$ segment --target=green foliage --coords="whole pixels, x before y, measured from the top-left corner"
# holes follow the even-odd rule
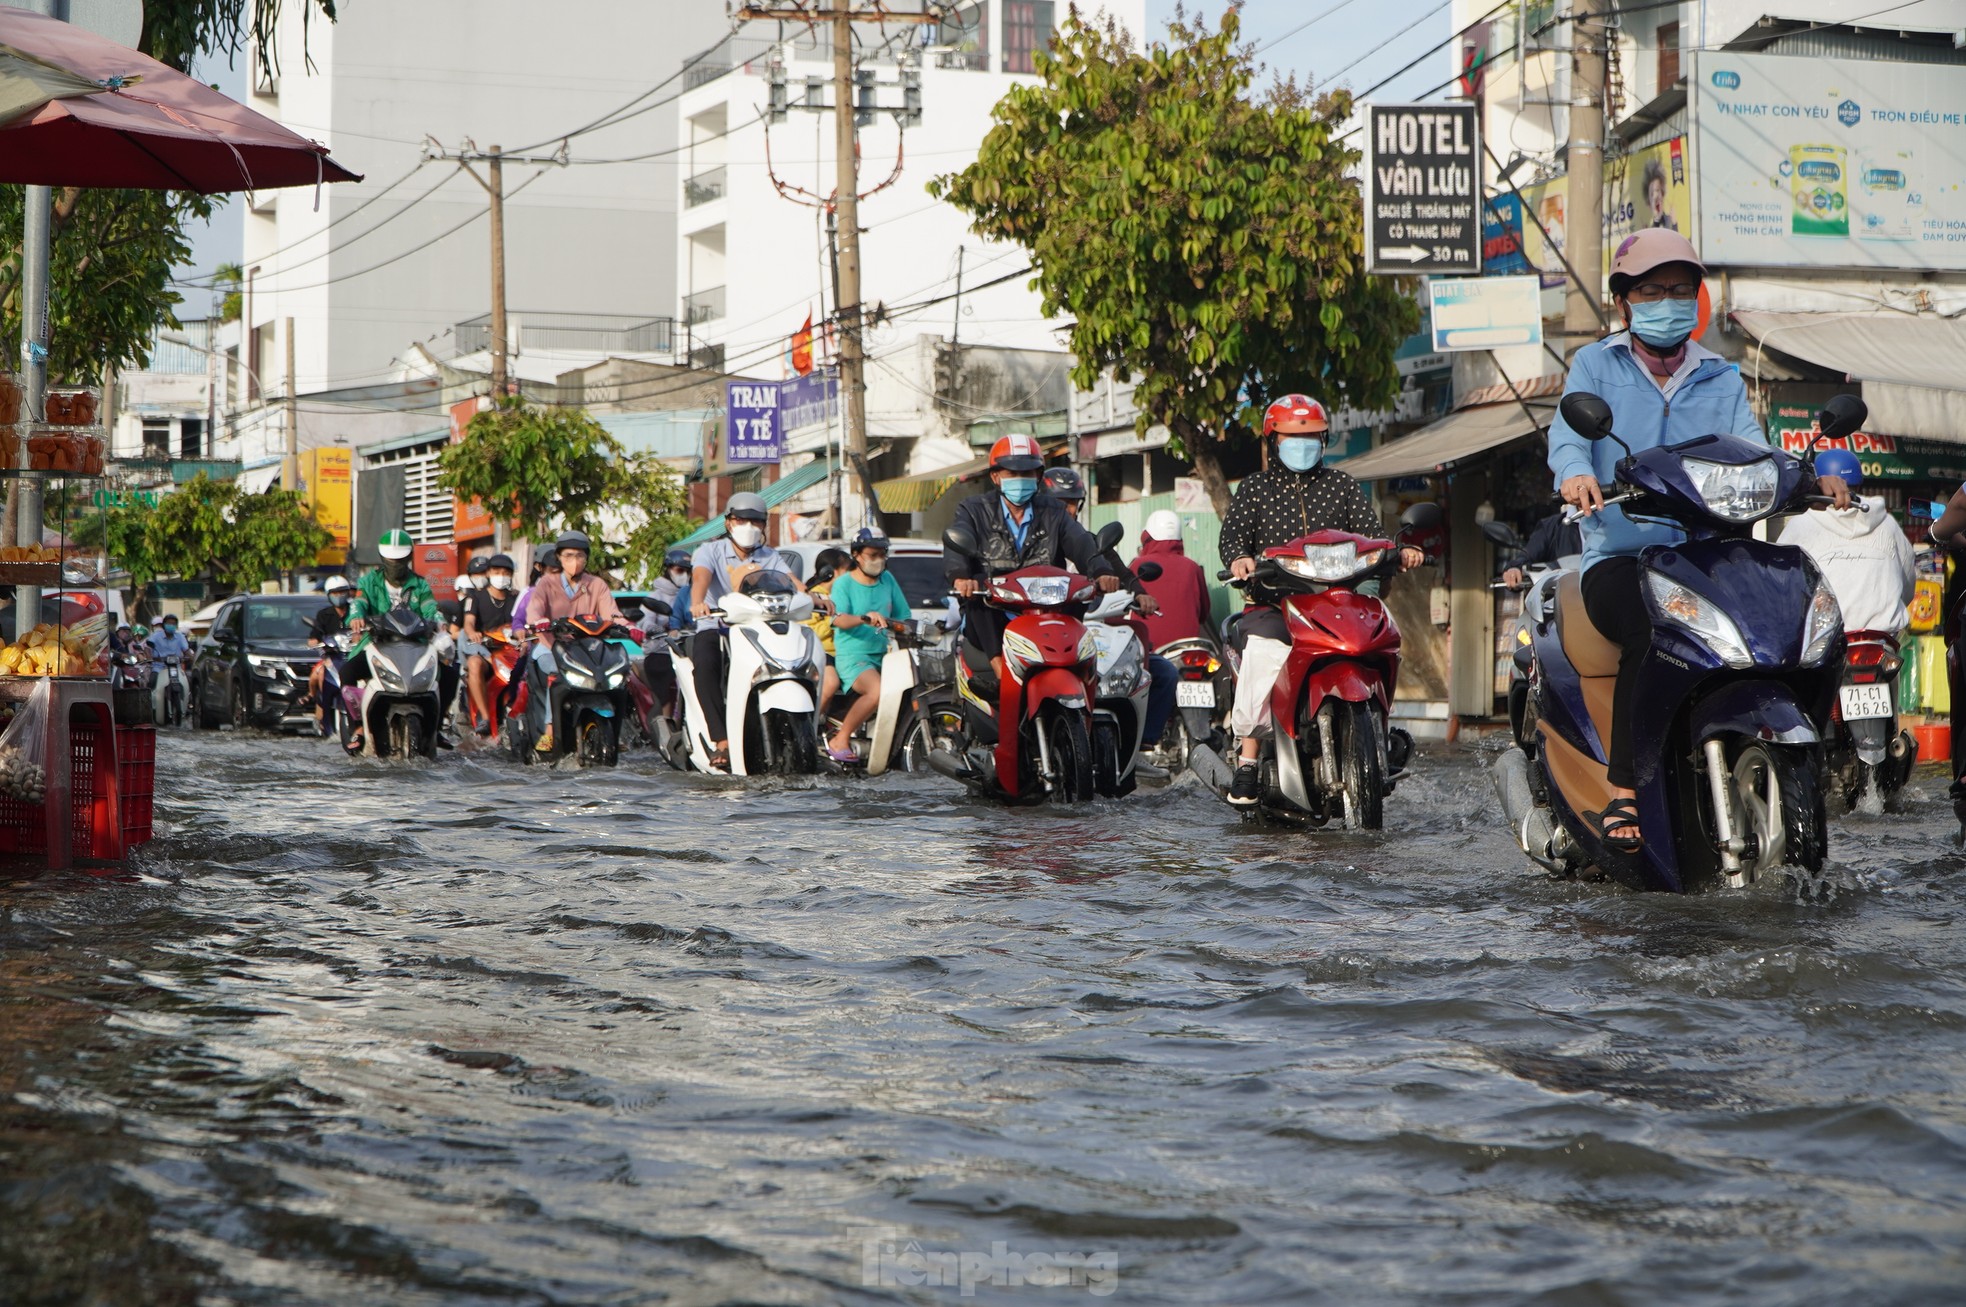
[[[282,571],[314,565],[318,552],[331,544],[331,534],[312,520],[299,493],[277,490],[255,495],[242,493],[235,481],[212,481],[202,473],[151,508],[108,509],[105,534],[120,534],[126,547],[135,545],[136,553],[126,553],[110,543],[111,553],[137,574],[135,558],[140,556],[153,576],[160,573],[191,577],[210,569],[215,578],[232,589],[249,590]],[[126,521],[125,516],[141,520],[141,528]]]
[[[243,311],[243,293],[241,289],[244,276],[243,268],[237,263],[227,263],[217,266],[212,275],[213,290],[223,291],[219,312],[219,321],[227,323],[240,321]]]
[[[1362,273],[1362,197],[1347,171],[1360,157],[1333,139],[1353,108],[1342,89],[1314,96],[1291,80],[1276,81],[1261,97],[1249,94],[1258,72],[1251,47],[1238,44],[1239,12],[1230,5],[1216,30],[1182,16],[1169,25],[1170,41],[1137,52],[1119,30],[1069,18],[1051,51],[1037,59],[1041,83],[1013,88],[1000,102],[975,164],[931,182],[930,191],[969,213],[979,234],[1020,244],[1030,252],[1047,313],[1070,320],[1075,382],[1088,389],[1108,367],[1135,379],[1141,427],[1165,422],[1194,460],[1214,464],[1212,440],[1257,422],[1268,397],[1297,389],[1365,409],[1390,405],[1400,388],[1393,350],[1419,323],[1409,286]]]
[[[701,522],[686,515],[686,491],[680,479],[652,455],[635,455],[617,463],[613,502],[605,523],[594,538],[605,541],[599,565],[618,574],[626,585],[649,585],[661,574],[663,555],[669,544],[692,531]]]

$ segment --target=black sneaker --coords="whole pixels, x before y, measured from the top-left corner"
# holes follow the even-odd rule
[[[1260,771],[1256,762],[1239,764],[1235,770],[1227,801],[1236,806],[1254,806],[1261,797]]]

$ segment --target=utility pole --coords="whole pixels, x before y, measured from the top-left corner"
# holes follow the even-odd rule
[[[1567,258],[1574,272],[1565,302],[1566,356],[1594,338],[1601,327],[1601,282],[1602,276],[1604,104],[1608,27],[1603,18],[1604,0],[1571,0],[1574,21],[1571,26],[1572,63],[1567,154]]]
[[[283,318],[285,369],[284,419],[285,431],[285,454],[282,464],[281,480],[282,490],[299,491],[299,452],[297,422],[296,359],[293,317]]]
[[[468,139],[458,152],[447,152],[433,141],[425,146],[424,158],[452,160],[487,192],[489,203],[490,285],[490,344],[491,394],[496,398],[505,397],[509,390],[506,285],[503,164],[508,161],[565,167],[569,160],[566,144],[551,156],[505,156],[498,144],[480,152]],[[486,173],[483,177],[471,165],[475,162],[485,163]]]

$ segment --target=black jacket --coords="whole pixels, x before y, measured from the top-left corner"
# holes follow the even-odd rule
[[[1029,566],[1046,565],[1064,567],[1069,563],[1086,576],[1101,576],[1117,570],[1100,554],[1096,539],[1073,519],[1059,501],[1041,492],[1029,502],[1029,525],[1021,551],[1004,519],[1000,493],[993,487],[958,504],[953,524],[964,527],[981,545],[982,567],[944,545],[945,576],[951,581],[963,578],[988,579]]]
[[[1525,568],[1534,563],[1555,564],[1564,555],[1582,555],[1581,531],[1577,524],[1564,521],[1563,513],[1559,511],[1540,521],[1530,534],[1520,555],[1503,559],[1497,573],[1512,567]]]
[[[1278,547],[1320,530],[1342,530],[1369,537],[1383,537],[1385,529],[1359,481],[1335,468],[1321,466],[1303,474],[1276,465],[1241,480],[1219,532],[1219,554],[1224,567],[1242,557],[1260,559],[1264,549]]]

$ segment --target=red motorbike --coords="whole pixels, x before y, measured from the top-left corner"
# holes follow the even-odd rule
[[[498,738],[507,717],[524,715],[527,702],[527,691],[523,670],[526,646],[512,638],[508,628],[484,634],[484,642],[489,651],[486,691],[491,713],[490,729],[492,737]]]
[[[1094,796],[1099,773],[1119,774],[1119,740],[1111,725],[1094,723],[1098,648],[1082,619],[1084,605],[1098,594],[1094,579],[1051,566],[1033,566],[990,579],[983,595],[989,605],[1014,614],[1003,637],[1003,672],[993,704],[985,691],[994,671],[973,647],[965,643],[955,663],[956,697],[962,709],[961,728],[939,735],[928,765],[981,795],[1011,802],[1083,803]],[[959,528],[951,528],[943,540],[958,552],[975,558],[978,544]],[[1103,548],[1118,540],[1121,529],[1114,523],[1101,538]]]
[[[1400,634],[1392,615],[1378,597],[1357,593],[1357,586],[1398,573],[1400,541],[1410,534],[1438,527],[1441,511],[1430,503],[1409,507],[1396,540],[1371,538],[1340,531],[1321,531],[1268,550],[1247,582],[1230,582],[1281,607],[1292,645],[1270,699],[1274,729],[1259,754],[1262,795],[1256,813],[1324,824],[1335,819],[1350,829],[1381,829],[1384,800],[1404,774],[1413,749],[1410,734],[1389,724],[1400,664]],[[1219,788],[1226,789],[1227,765],[1212,758]],[[1240,655],[1231,647],[1230,660],[1240,675]]]

